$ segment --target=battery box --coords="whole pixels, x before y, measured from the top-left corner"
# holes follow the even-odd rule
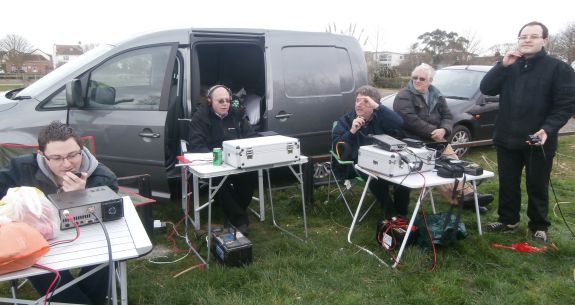
[[[407,175],[413,172],[421,172],[430,171],[435,168],[435,150],[424,147],[420,148],[410,147],[412,148],[406,148],[401,151],[393,152],[382,149],[375,145],[360,146],[358,157],[358,165],[364,168],[378,173],[383,175],[392,177],[396,176]]]
[[[218,229],[212,230],[211,239],[211,250],[216,258],[216,260],[226,266],[237,267],[249,264],[252,260],[252,242],[239,231],[233,228],[227,228],[225,229]]]
[[[300,149],[300,143],[298,139],[279,135],[274,136],[260,137],[232,140],[222,142],[223,152],[223,158],[224,162],[231,166],[238,168],[245,168],[263,166],[285,162],[295,161],[299,160],[301,156]]]

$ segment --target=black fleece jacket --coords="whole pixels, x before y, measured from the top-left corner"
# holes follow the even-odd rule
[[[494,143],[509,149],[519,149],[527,147],[527,136],[543,129],[549,135],[545,147],[556,148],[558,130],[564,125],[575,112],[575,72],[569,65],[548,55],[543,49],[530,59],[521,58],[508,67],[504,67],[501,63],[497,63],[485,76],[479,86],[482,93],[488,95],[500,95],[499,110],[494,132]]]
[[[244,138],[256,137],[257,133],[252,129],[247,119],[239,112],[232,110],[226,117],[221,118],[215,114],[211,107],[203,105],[195,112],[192,118],[190,136],[190,151],[196,153],[202,153],[211,152],[213,148],[222,147],[222,141],[229,140]]]

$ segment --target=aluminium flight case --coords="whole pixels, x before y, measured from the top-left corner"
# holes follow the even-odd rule
[[[245,168],[262,166],[299,160],[301,155],[300,150],[300,144],[299,139],[278,135],[272,136],[241,139],[224,141],[222,145],[223,147],[223,158],[224,162],[231,166],[238,168]]]
[[[433,170],[435,166],[435,151],[426,147],[418,148],[409,147],[399,152],[391,152],[380,148],[376,145],[360,146],[358,157],[358,165],[364,168],[378,173],[383,175],[392,177],[397,176],[406,175],[416,171],[423,172]],[[402,158],[409,160],[409,163],[405,162]]]

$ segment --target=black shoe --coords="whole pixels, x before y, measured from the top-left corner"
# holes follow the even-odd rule
[[[478,193],[478,202],[480,207],[484,207],[490,204],[494,199],[493,195],[489,194],[482,194]],[[474,209],[475,206],[474,195],[475,194],[471,193],[466,195],[463,198],[463,207],[466,208],[470,209]]]

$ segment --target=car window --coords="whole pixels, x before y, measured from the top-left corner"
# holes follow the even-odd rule
[[[42,105],[42,109],[50,109],[61,108],[66,107],[67,103],[66,100],[65,87],[62,87],[62,88],[58,90],[56,94],[52,96]]]
[[[433,80],[433,85],[441,91],[443,95],[447,97],[469,99],[476,94],[479,89],[480,83],[486,72],[466,70],[438,70]]]
[[[131,51],[120,55],[106,62],[91,73],[89,82],[86,108],[93,109],[159,110],[162,87],[170,52],[170,46],[160,46]]]
[[[301,47],[286,47],[282,49],[282,60],[284,64],[284,81],[286,95],[289,97],[301,97],[318,96],[337,95],[341,94],[342,90],[347,91],[353,90],[352,73],[351,64],[345,50],[331,47]]]

